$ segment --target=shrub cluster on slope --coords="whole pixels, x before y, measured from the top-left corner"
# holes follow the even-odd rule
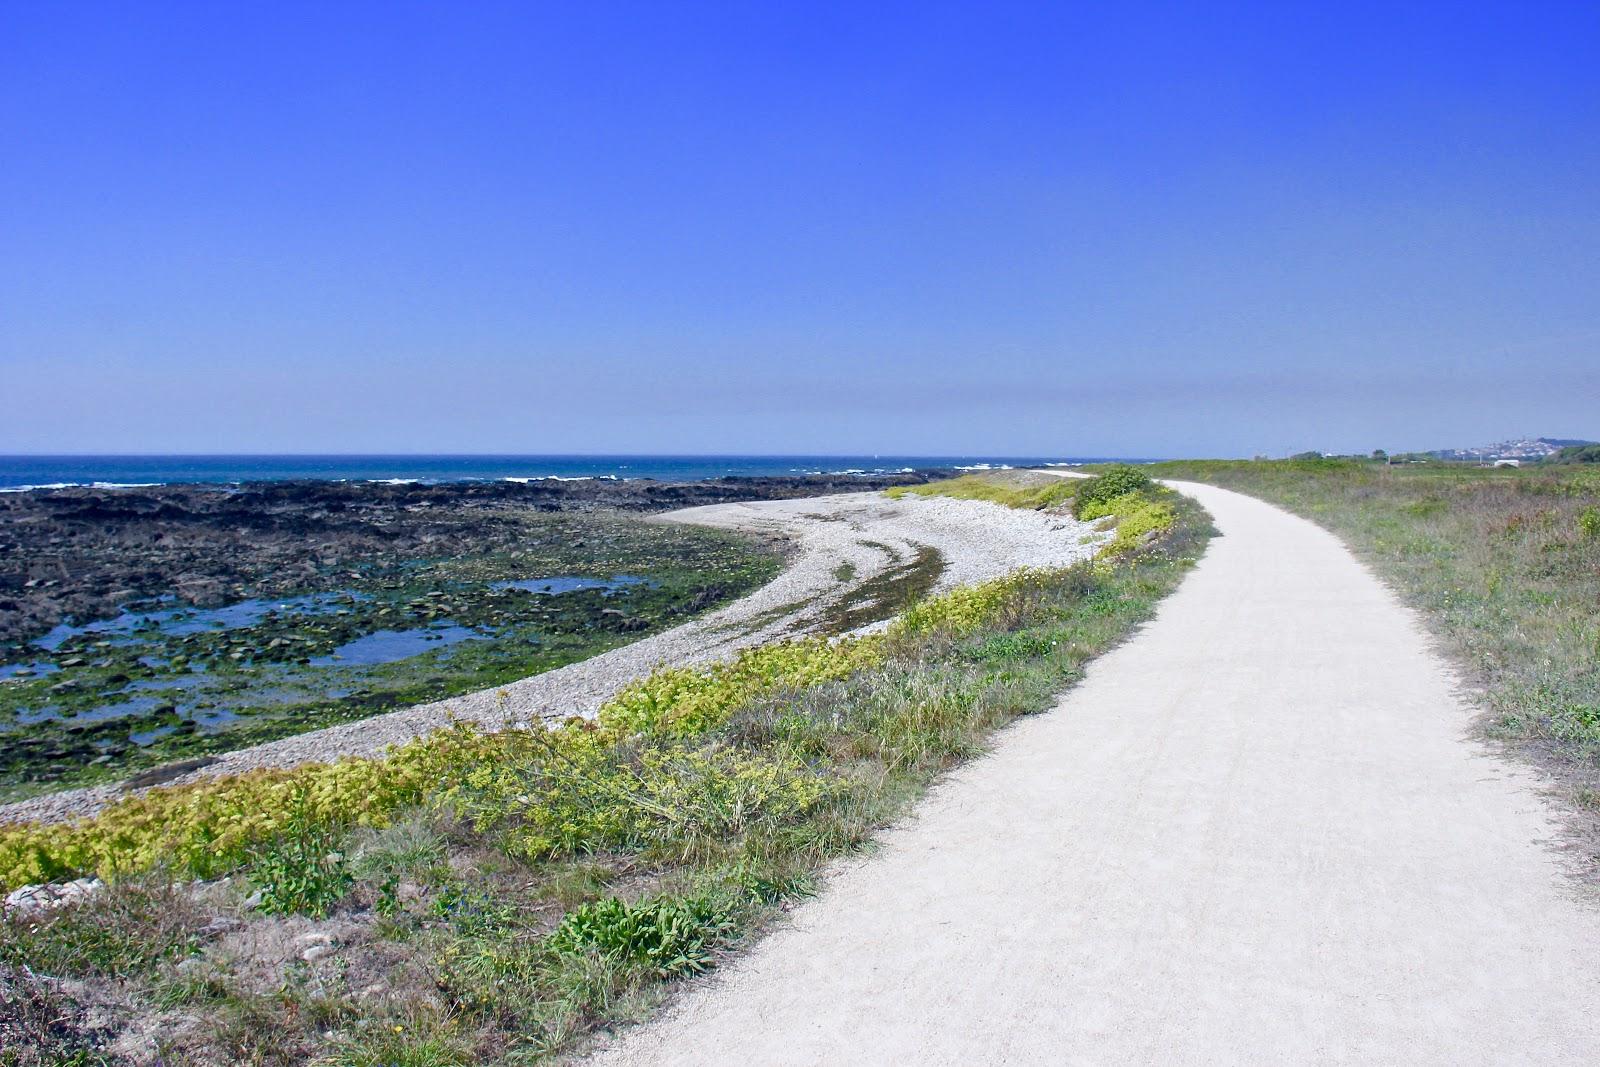
[[[1588,444],[1584,445],[1572,445],[1564,447],[1547,457],[1543,462],[1554,465],[1583,464],[1593,464],[1600,463],[1600,444]]]
[[[1102,550],[1103,555],[1113,556],[1132,551],[1170,527],[1175,518],[1170,500],[1149,491],[1152,483],[1148,474],[1141,469],[1127,466],[1115,466],[1083,484],[1074,501],[1074,514],[1081,520],[1108,520],[1115,531],[1112,539]]]
[[[1074,499],[1074,512],[1081,518],[1085,518],[1084,511],[1105,507],[1118,499],[1147,490],[1151,484],[1150,476],[1139,468],[1126,465],[1112,465],[1090,479],[1079,483]]]
[[[559,1050],[592,1028],[641,1015],[670,980],[707,969],[789,900],[804,894],[819,864],[861,845],[945,768],[982,750],[988,733],[1019,715],[1040,711],[1097,655],[1146,617],[1203,548],[1208,531],[1199,510],[1155,489],[1111,495],[1101,506],[1166,508],[1165,536],[1142,551],[1061,571],[1028,571],[921,602],[880,635],[776,644],[708,668],[663,670],[619,694],[594,721],[575,720],[556,730],[455,728],[409,743],[382,760],[353,760],[150,791],[76,825],[10,827],[0,837],[0,875],[10,884],[98,871],[111,888],[38,918],[4,918],[0,970],[70,1020],[76,995],[19,970],[32,959],[57,959],[56,976],[96,981],[99,953],[74,950],[92,929],[143,930],[150,909],[127,902],[170,890],[174,878],[212,879],[165,915],[156,951],[122,982],[93,987],[147,1027],[164,1062],[518,1063]]]

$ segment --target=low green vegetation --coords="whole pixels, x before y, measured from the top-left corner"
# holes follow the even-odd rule
[[[891,498],[898,499],[908,495],[925,496],[942,496],[960,499],[987,501],[1021,509],[1040,510],[1060,506],[1071,502],[1078,488],[1076,480],[1022,471],[963,475],[957,478],[914,486],[893,487],[885,491]]]
[[[1113,538],[1103,550],[1103,554],[1118,555],[1139,547],[1169,527],[1174,520],[1173,507],[1169,500],[1150,492],[1151,478],[1142,469],[1115,465],[1091,480],[1081,483],[1082,488],[1074,500],[1073,506],[1076,517],[1083,521],[1108,520],[1113,524]]]
[[[1320,523],[1342,537],[1410,600],[1478,683],[1494,734],[1529,746],[1582,789],[1590,788],[1600,769],[1600,531],[1600,470],[1574,462],[1491,469],[1448,463],[1387,464],[1378,460],[1319,458],[1305,460],[1165,463],[1149,468],[1156,476],[1209,482],[1258,496]]]
[[[531,1062],[563,1051],[592,1029],[643,1016],[671,981],[709,969],[809,888],[820,865],[863,846],[944,770],[982,751],[991,733],[1019,716],[1044,711],[1094,656],[1124,638],[1184,576],[1210,535],[1203,512],[1172,494],[1148,487],[1106,497],[1103,522],[1158,504],[1169,518],[1116,555],[1061,571],[1028,571],[916,603],[883,633],[854,638],[810,638],[751,650],[725,665],[664,669],[617,695],[594,721],[489,734],[463,725],[404,745],[385,759],[355,760],[152,790],[74,825],[12,827],[0,833],[0,879],[9,885],[97,871],[112,887],[38,917],[8,916],[3,936],[23,949],[0,960],[18,1002],[60,1021],[70,1048],[85,995],[18,969],[17,958],[58,960],[54,977],[80,980],[142,1026],[162,1063],[454,1064]],[[119,948],[76,951],[87,927],[116,924],[125,892],[194,877],[210,879],[170,910],[147,961],[120,982],[92,984]]]
[[[1543,462],[1554,465],[1577,464],[1600,464],[1600,444],[1587,444],[1585,445],[1571,445],[1562,448],[1548,458]]]
[[[653,897],[630,903],[613,896],[581,905],[567,914],[546,943],[555,955],[602,958],[613,968],[660,978],[672,978],[704,971],[712,965],[718,948],[736,931],[736,902],[711,896],[678,897],[669,895]]]
[[[166,961],[182,958],[197,945],[193,929],[203,921],[201,909],[180,889],[161,879],[126,879],[102,892],[92,908],[66,906],[50,922],[31,922],[9,917],[2,928],[6,936],[0,939],[0,966],[27,967],[44,974],[110,978],[151,974]]]
[[[257,890],[257,907],[266,914],[303,914],[322,919],[349,891],[354,881],[337,832],[326,820],[317,817],[301,790],[291,795],[280,828],[249,854],[248,880]]]
[[[1114,465],[1106,468],[1091,480],[1074,483],[1077,490],[1073,500],[1075,514],[1080,518],[1094,518],[1085,511],[1096,511],[1107,508],[1118,500],[1147,490],[1152,483],[1149,474],[1139,468],[1125,465]]]

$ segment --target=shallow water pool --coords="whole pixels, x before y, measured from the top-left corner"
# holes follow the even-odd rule
[[[313,658],[311,666],[323,667],[347,665],[354,666],[369,666],[394,662],[468,640],[488,637],[493,635],[472,628],[456,625],[445,625],[428,628],[404,630],[380,630],[363,636],[338,647],[331,655]]]

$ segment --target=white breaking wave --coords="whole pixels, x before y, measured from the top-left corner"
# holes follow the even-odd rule
[[[37,490],[51,490],[73,488],[118,489],[151,487],[167,484],[159,482],[125,483],[117,482],[94,481],[96,482],[65,482],[34,484],[0,488],[0,492],[9,493],[27,492]]]
[[[554,475],[532,476],[503,476],[502,481],[524,484],[540,481],[574,482],[596,480],[620,481],[629,480],[613,474],[593,476],[568,476]]]

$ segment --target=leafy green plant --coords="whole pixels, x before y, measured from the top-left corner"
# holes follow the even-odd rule
[[[247,874],[260,895],[258,907],[267,914],[304,914],[321,919],[351,890],[355,878],[341,849],[341,836],[307,816],[303,794],[297,794],[292,801],[282,835],[254,851]]]
[[[378,915],[390,919],[398,917],[404,908],[399,893],[400,881],[398,875],[392,873],[383,877],[376,887],[376,894],[373,905],[374,909]]]
[[[1156,499],[1147,491],[1136,491],[1115,497],[1086,509],[1080,517],[1086,519],[1111,518],[1115,523],[1113,538],[1100,551],[1101,558],[1113,557],[1137,549],[1148,535],[1155,535],[1168,530],[1176,519],[1172,504],[1166,500]]]
[[[349,758],[286,769],[268,769],[156,789],[113,803],[94,816],[74,822],[0,825],[0,886],[61,880],[90,872],[110,879],[160,867],[205,879],[235,870],[288,831],[291,821],[335,831],[349,826],[384,827],[398,811],[408,810],[468,768],[516,753],[530,739],[527,730],[489,733],[475,726],[459,724],[407,742],[376,758]]]
[[[940,596],[922,601],[905,612],[888,628],[891,638],[902,641],[937,633],[964,634],[1003,620],[1008,622],[1027,607],[1047,585],[1060,579],[1065,572],[1030,568],[1023,568],[997,579],[958,588]]]
[[[575,908],[549,938],[550,949],[561,954],[595,953],[625,966],[666,978],[696,973],[710,968],[715,951],[730,939],[735,928],[733,913],[725,902],[709,897],[684,898],[660,896],[630,904],[614,897]]]
[[[980,661],[1001,661],[1025,659],[1046,655],[1055,647],[1056,641],[1050,634],[1034,631],[998,634],[988,638],[969,652],[973,659]]]
[[[1589,506],[1579,513],[1578,520],[1579,528],[1584,537],[1591,539],[1600,538],[1600,507]]]
[[[515,909],[485,891],[458,882],[445,887],[433,898],[429,910],[434,917],[448,921],[456,932],[474,936],[502,929],[516,922]]]

